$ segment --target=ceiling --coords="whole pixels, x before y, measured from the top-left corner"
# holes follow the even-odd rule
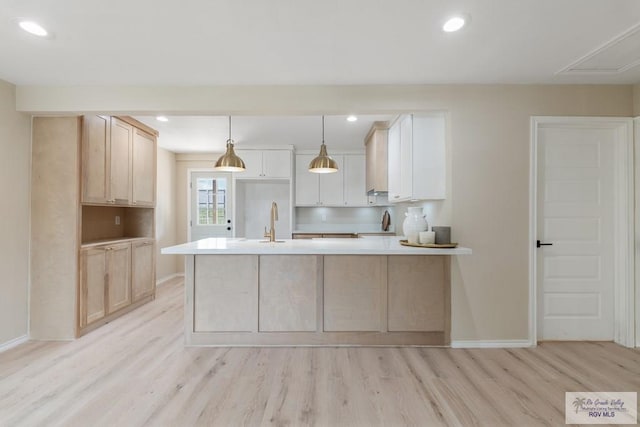
[[[298,150],[318,150],[322,140],[322,116],[233,116],[232,121],[232,137],[238,149],[252,147],[293,145]],[[222,152],[229,135],[228,117],[186,116],[169,117],[169,122],[158,122],[155,117],[145,116],[134,117],[160,132],[158,142],[159,146],[168,150],[179,153]],[[325,139],[330,155],[332,150],[364,150],[364,139],[374,121],[388,121],[394,119],[395,115],[368,115],[358,117],[358,121],[350,122],[346,121],[347,116],[325,116]]]
[[[0,0],[0,78],[18,85],[88,85],[111,86],[120,85],[173,86],[190,85],[316,85],[483,83],[640,83],[640,66],[629,66],[640,58],[640,36],[604,59],[624,62],[618,71],[587,70],[573,66],[578,72],[557,74],[640,23],[640,0],[329,0],[191,0],[187,1],[117,0],[102,1],[70,0]],[[40,39],[21,31],[16,24],[17,18],[29,18],[39,22],[55,35],[49,39]],[[470,24],[457,33],[443,33],[441,26],[445,19],[456,12],[471,16]]]
[[[640,0],[631,0],[305,0],[190,0],[185,2],[112,0],[100,2],[81,0],[0,0],[0,78],[18,85],[55,86],[179,86],[225,85],[337,85],[390,84],[586,83],[627,84],[640,82]],[[317,149],[321,139],[320,116],[260,117],[237,116],[233,121],[233,139],[242,147],[272,145],[294,145],[298,150]],[[221,152],[228,137],[227,117],[171,117],[168,123],[157,122],[154,117],[137,117],[160,132],[159,146],[175,152]],[[362,149],[363,139],[374,120],[389,120],[392,116],[362,116],[356,123],[347,123],[344,116],[329,116],[326,125],[326,141],[329,149]],[[54,34],[44,40],[24,32],[17,25],[18,19],[36,20]],[[471,22],[458,33],[445,33],[441,29],[444,20],[454,14],[465,14]]]

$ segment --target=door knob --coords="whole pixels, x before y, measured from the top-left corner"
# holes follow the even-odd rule
[[[540,239],[539,241],[538,239],[536,242],[536,247],[539,248],[542,246],[550,246],[554,244],[550,243],[541,243]]]
[[[231,227],[227,227],[227,230],[230,231],[231,229]]]

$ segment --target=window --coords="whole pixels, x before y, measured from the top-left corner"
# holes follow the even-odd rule
[[[225,223],[226,215],[226,179],[202,178],[197,178],[197,195],[198,217],[198,225],[220,225]]]

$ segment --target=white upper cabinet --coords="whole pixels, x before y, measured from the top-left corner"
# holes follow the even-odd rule
[[[319,204],[323,206],[343,206],[344,202],[344,159],[342,155],[332,155],[331,157],[337,162],[338,168],[337,172],[325,174],[316,174],[319,178],[319,185],[320,191]]]
[[[368,206],[368,201],[366,193],[366,160],[364,155],[344,155],[344,206]]]
[[[297,154],[296,159],[296,206],[316,206],[320,200],[320,185],[319,174],[309,172],[309,165],[315,156],[312,154]]]
[[[308,171],[308,165],[316,155],[298,154],[296,158],[296,206],[315,206],[342,207],[347,206],[352,207],[368,205],[365,189],[365,156],[361,154],[331,155],[338,165],[338,171],[330,174],[316,174]]]
[[[272,150],[236,150],[237,155],[244,161],[246,168],[244,172],[235,174],[236,179],[287,179],[291,178],[291,166],[292,150],[282,150],[274,149]]]
[[[403,115],[390,127],[388,137],[388,189],[389,203],[417,200],[437,200],[446,198],[446,116],[442,113],[416,115]]]

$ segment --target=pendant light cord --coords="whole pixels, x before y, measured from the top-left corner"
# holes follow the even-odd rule
[[[231,116],[229,116],[229,135],[228,142],[231,142]]]
[[[324,146],[325,142],[325,117],[323,114],[322,119],[322,143]]]

